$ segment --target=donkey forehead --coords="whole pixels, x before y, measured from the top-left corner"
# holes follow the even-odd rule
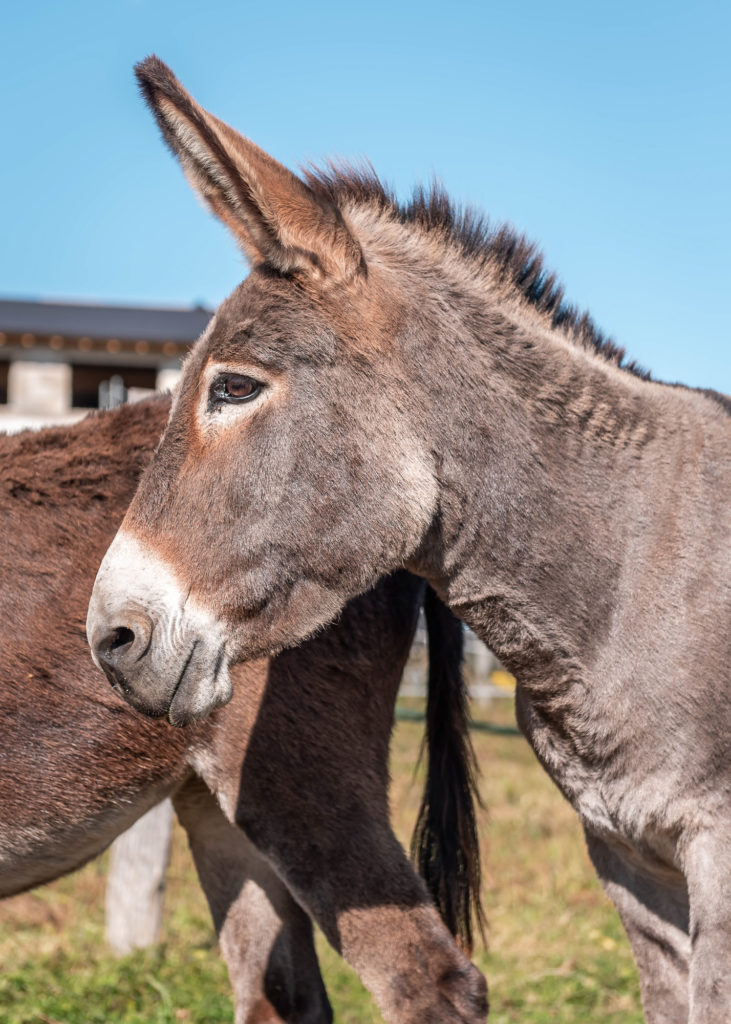
[[[391,351],[399,320],[394,302],[389,302],[382,287],[375,287],[374,274],[366,286],[355,288],[319,288],[279,274],[264,266],[257,266],[219,307],[213,328],[201,341],[207,357],[222,361],[234,362],[239,357],[274,365],[292,362],[319,365],[347,359],[349,353],[361,361],[364,356],[376,357]]]
[[[306,361],[317,363],[332,360],[337,342],[337,328],[321,304],[286,280],[273,280],[256,270],[219,306],[212,329],[200,342],[207,358],[231,362],[247,358],[265,365]]]

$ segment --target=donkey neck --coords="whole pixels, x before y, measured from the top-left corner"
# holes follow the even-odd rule
[[[482,637],[521,681],[540,687],[550,676],[585,682],[627,595],[628,564],[656,547],[677,516],[676,477],[703,427],[703,399],[688,391],[643,380],[585,350],[517,303],[489,301],[489,289],[462,293],[462,306],[443,315],[444,301],[423,309],[437,329],[430,332],[431,359],[420,360],[432,370],[420,383],[432,400],[424,412],[430,449],[436,454],[440,506],[429,535],[410,567],[427,577],[450,606]]]

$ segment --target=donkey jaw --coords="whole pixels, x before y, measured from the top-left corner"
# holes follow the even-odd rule
[[[94,661],[104,672],[115,691],[137,710],[152,717],[167,717],[172,725],[182,726],[206,716],[215,708],[230,701],[233,692],[229,676],[226,637],[219,621],[186,593],[169,565],[155,552],[144,546],[132,535],[120,530],[107,552],[97,575],[87,615],[87,635]]]

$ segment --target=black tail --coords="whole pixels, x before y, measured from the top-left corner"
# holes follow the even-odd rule
[[[481,872],[475,806],[479,801],[476,783],[476,761],[468,731],[469,719],[466,685],[462,676],[463,626],[428,586],[424,606],[428,633],[429,667],[425,741],[428,752],[427,782],[411,844],[412,857],[447,926],[469,953],[473,947],[473,920],[483,939],[485,935],[485,919],[480,897]]]

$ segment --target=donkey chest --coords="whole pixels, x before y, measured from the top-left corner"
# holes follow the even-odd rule
[[[653,759],[652,752],[636,742],[630,722],[602,707],[600,699],[588,705],[583,692],[565,696],[553,713],[519,688],[516,704],[519,724],[543,766],[576,811],[587,830],[619,846],[634,850],[638,858],[654,864],[677,865],[676,843],[688,816],[688,802],[673,776]]]

